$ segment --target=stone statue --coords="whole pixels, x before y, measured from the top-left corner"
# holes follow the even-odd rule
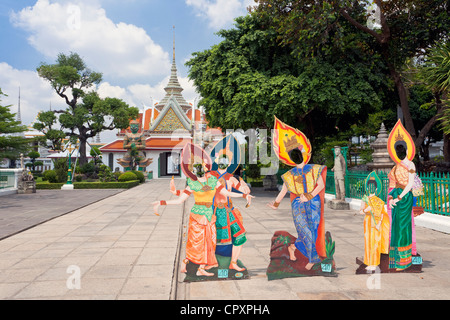
[[[124,171],[136,170],[138,166],[138,171],[143,171],[146,167],[152,163],[152,158],[146,158],[143,152],[141,151],[145,149],[145,138],[143,133],[139,133],[139,121],[135,119],[130,122],[130,128],[131,132],[127,132],[125,136],[123,144],[123,148],[127,150],[126,154],[123,158],[116,160],[120,165],[124,167]]]
[[[27,194],[36,193],[36,183],[32,174],[25,170],[22,172],[22,176],[19,179],[17,186],[18,190],[18,194]]]
[[[341,148],[337,146],[334,147],[335,153],[335,159],[334,166],[332,170],[334,172],[334,176],[336,193],[336,200],[346,201],[345,200],[345,181],[346,167],[346,163],[345,159],[341,153]]]
[[[336,198],[329,203],[329,207],[336,210],[350,210],[349,204],[345,200],[345,184],[346,166],[346,162],[344,157],[341,153],[341,149],[338,145],[334,147],[335,155],[335,160],[334,167],[331,169],[334,173],[335,186],[336,194]]]

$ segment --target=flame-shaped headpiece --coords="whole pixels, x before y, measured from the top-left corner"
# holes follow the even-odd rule
[[[191,143],[187,143],[182,151],[181,160],[181,169],[185,175],[193,180],[197,180],[197,177],[193,173],[193,165],[196,163],[201,163],[205,168],[206,173],[211,170],[212,163],[211,159],[204,149],[196,145]]]
[[[397,145],[401,144],[405,146],[407,153],[406,158],[412,161],[415,155],[415,145],[413,140],[411,136],[402,124],[400,118],[390,133],[387,144],[388,151],[391,158],[396,164],[400,163],[402,159],[399,158],[395,149]]]
[[[238,142],[234,136],[231,134],[223,138],[222,140],[218,141],[211,151],[210,154],[211,159],[213,162],[212,166],[212,170],[217,170],[218,165],[218,161],[221,157],[225,155],[228,159],[229,163],[229,167],[227,168],[227,172],[233,174],[241,163],[241,153],[240,146]]]
[[[290,126],[284,123],[275,117],[274,131],[273,138],[273,144],[274,150],[280,160],[285,164],[291,166],[296,166],[297,164],[292,161],[288,153],[293,149],[298,148],[302,153],[303,157],[303,161],[306,165],[310,161],[311,157],[312,148],[309,140],[301,131]]]

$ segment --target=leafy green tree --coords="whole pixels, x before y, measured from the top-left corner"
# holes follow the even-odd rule
[[[66,109],[44,112],[39,114],[38,118],[39,122],[34,125],[36,129],[46,133],[54,148],[61,148],[62,136],[69,137],[73,140],[79,140],[80,146],[80,165],[87,163],[86,148],[87,139],[95,136],[105,130],[121,129],[129,127],[129,119],[137,117],[139,110],[134,107],[129,107],[122,99],[112,98],[101,99],[94,90],[89,91],[102,81],[102,74],[90,70],[80,56],[74,52],[69,55],[60,53],[55,64],[48,64],[42,63],[37,69],[39,76],[48,81],[57,94],[62,97],[67,105]],[[52,127],[59,124],[61,133]]]
[[[343,131],[352,124],[364,122],[368,115],[382,109],[384,93],[387,88],[385,71],[377,56],[365,52],[364,40],[368,36],[361,32],[355,32],[345,48],[334,48],[332,42],[325,45],[336,54],[319,56],[302,59],[293,54],[293,45],[280,46],[278,40],[282,35],[271,24],[271,18],[267,16],[252,14],[236,19],[235,28],[217,32],[224,40],[206,51],[193,53],[193,58],[186,63],[190,68],[189,77],[193,81],[202,97],[199,103],[205,107],[207,118],[211,126],[229,129],[273,128],[274,114],[283,121],[300,129],[313,140],[323,136],[336,133],[336,127]]]
[[[450,44],[447,42],[436,45],[425,58],[425,62],[419,69],[419,76],[423,81],[426,87],[432,92],[433,96],[432,102],[428,104],[434,106],[437,111],[432,120],[438,121],[439,120],[444,133],[444,148],[443,152],[445,161],[450,161],[450,101],[449,97],[450,89]]]
[[[447,0],[377,0],[373,1],[369,0],[358,1],[348,0],[326,0],[322,1],[306,0],[289,1],[285,0],[256,0],[258,6],[253,9],[257,14],[271,18],[272,24],[280,34],[280,42],[285,45],[294,46],[299,56],[304,59],[319,55],[328,55],[333,52],[333,48],[346,46],[349,39],[355,32],[346,28],[343,20],[347,21],[354,29],[362,31],[369,37],[366,42],[360,44],[365,50],[381,58],[387,68],[397,94],[397,100],[402,109],[406,128],[415,140],[416,146],[420,146],[422,141],[416,138],[416,132],[408,101],[408,96],[401,73],[402,68],[408,59],[421,55],[438,41],[445,42],[448,38],[450,27],[450,6]],[[369,28],[367,22],[372,13],[368,9],[373,3],[376,9],[378,28]],[[324,46],[323,43],[333,43],[333,46]]]
[[[35,171],[35,168],[37,164],[36,163],[36,159],[40,157],[40,153],[36,151],[32,151],[28,153],[28,157],[31,159],[31,166],[33,171]]]
[[[21,153],[26,154],[29,148],[29,141],[24,137],[16,134],[26,131],[26,126],[22,126],[20,122],[15,120],[15,114],[10,112],[10,105],[4,106],[0,104],[0,161],[6,158],[13,160],[17,160],[20,156]],[[0,88],[0,103],[2,96],[6,96]]]

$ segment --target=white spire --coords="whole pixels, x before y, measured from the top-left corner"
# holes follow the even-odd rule
[[[20,87],[19,85],[19,89],[18,104],[18,111],[16,116],[17,118],[16,120],[20,122],[21,124],[21,113],[20,106],[21,108],[20,103]]]

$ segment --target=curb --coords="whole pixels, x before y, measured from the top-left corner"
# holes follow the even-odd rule
[[[437,231],[445,233],[450,234],[450,216],[446,216],[425,212],[422,214],[414,218],[415,225],[423,227]],[[350,198],[346,198],[346,202],[350,204],[350,209],[359,211],[361,204],[361,200],[357,199]],[[335,196],[331,194],[325,194],[325,200],[329,201],[335,198]]]

